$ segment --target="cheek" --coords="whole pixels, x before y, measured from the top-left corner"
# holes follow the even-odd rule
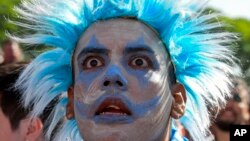
[[[165,119],[169,117],[172,105],[172,100],[173,100],[170,89],[168,80],[167,75],[159,75],[164,73],[162,73],[150,72],[150,73],[143,75],[145,76],[137,77],[130,77],[129,80],[129,85],[128,96],[131,101],[135,104],[133,107],[139,117],[144,117],[145,120],[150,119],[158,120],[161,119]]]
[[[133,102],[137,103],[141,103],[149,100],[154,98],[155,97],[165,97],[170,95],[170,92],[169,83],[167,80],[167,75],[162,75],[165,73],[157,72],[150,71],[152,72],[144,73],[144,74],[139,72],[129,76],[128,79],[128,88],[129,98],[133,100]]]
[[[8,119],[3,113],[1,109],[1,106],[0,108],[0,139],[2,139],[2,137],[9,135],[11,132],[11,127],[10,123]]]
[[[100,75],[97,74],[99,73],[93,73],[89,74],[83,73],[81,73],[77,76],[76,77],[74,87],[74,99],[78,101],[86,104],[90,104],[94,102],[97,98],[101,96],[103,92],[101,91],[100,86],[98,82],[99,79],[100,81]]]
[[[1,140],[6,141],[16,141],[21,139],[22,138],[20,135],[19,137],[17,133],[12,131],[10,123],[6,120],[4,121],[0,119],[0,140],[3,141]]]
[[[171,109],[172,101],[172,97],[170,97],[166,99],[160,99],[159,103],[155,106],[152,107],[152,109],[148,110],[145,115],[137,120],[134,125],[136,126],[133,128],[135,133],[145,136],[150,135],[150,138],[156,139],[155,138],[160,136],[162,132],[163,132],[167,129],[169,122]],[[142,129],[140,130],[138,132],[138,129]]]
[[[87,104],[81,102],[77,100],[74,100],[74,109],[75,115],[77,118],[78,119],[87,119],[87,118],[89,114],[87,113],[89,113],[89,109],[87,105]]]
[[[6,140],[6,136],[7,138],[9,136],[11,131],[10,132],[10,128],[7,124],[7,122],[0,119],[0,124],[1,122],[0,127],[0,139]]]

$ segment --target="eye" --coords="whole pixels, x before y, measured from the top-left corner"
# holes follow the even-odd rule
[[[129,64],[132,68],[139,69],[148,68],[152,65],[151,64],[150,60],[146,57],[134,57],[129,63]]]
[[[104,65],[103,61],[104,62],[102,58],[98,57],[91,56],[89,57],[88,57],[84,60],[82,66],[83,64],[83,69],[91,69],[103,66]]]

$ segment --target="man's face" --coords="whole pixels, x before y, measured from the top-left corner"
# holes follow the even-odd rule
[[[163,44],[154,31],[139,21],[128,19],[114,19],[95,23],[86,30],[78,42],[73,58],[74,72],[74,108],[76,120],[81,134],[84,140],[88,141],[99,140],[117,141],[121,140],[130,141],[134,140],[138,141],[157,140],[162,140],[168,131],[169,120],[172,102],[172,97],[169,85],[168,70],[170,63],[167,53]]]
[[[236,88],[232,91],[233,95],[233,98],[229,99],[227,104],[225,108],[219,114],[216,120],[217,120],[216,122],[221,129],[224,130],[229,130],[229,125],[232,124],[240,124],[244,125],[249,124],[249,118],[250,116],[248,111],[249,109],[248,102],[248,98],[249,98],[247,89],[240,88],[240,90],[237,88]]]

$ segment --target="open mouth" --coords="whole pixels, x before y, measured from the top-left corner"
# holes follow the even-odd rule
[[[104,100],[99,106],[95,114],[95,116],[131,116],[132,114],[128,107],[126,105],[121,99],[117,98],[108,98]]]
[[[226,114],[232,116],[233,116],[237,115],[233,109],[231,108],[227,108],[223,110],[222,113],[222,114]]]
[[[234,109],[230,107],[226,107],[225,109],[221,110],[218,116],[219,120],[223,121],[227,121],[234,122],[236,120],[237,114]]]

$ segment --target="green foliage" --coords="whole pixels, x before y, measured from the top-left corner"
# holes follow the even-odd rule
[[[239,34],[240,40],[237,42],[239,47],[238,48],[237,52],[237,56],[240,60],[242,64],[243,73],[245,74],[246,79],[250,85],[250,74],[246,73],[250,71],[250,65],[249,67],[250,57],[250,21],[246,19],[239,18],[237,19],[233,19],[226,17],[221,17],[221,21],[222,21],[225,23],[232,26],[227,26],[226,29],[227,31],[234,32]]]
[[[8,32],[15,34],[19,34],[19,36],[23,29],[22,29],[19,27],[8,22],[8,18],[9,19],[14,21],[18,19],[17,15],[13,9],[14,9],[14,6],[18,6],[20,4],[21,0],[0,0],[0,46],[1,48],[1,43],[7,38],[5,34]],[[45,47],[41,45],[40,46],[32,47],[23,47],[22,45],[22,49],[24,53],[25,57],[27,61],[33,58],[44,51],[44,50],[48,50],[49,47]],[[25,33],[27,31],[26,29]]]
[[[21,0],[0,0],[0,42],[2,42],[5,38],[6,40],[5,32],[6,34],[6,31],[12,32],[16,32],[18,31],[18,27],[14,26],[16,25],[10,25],[12,24],[8,23],[7,19],[15,19],[16,17],[16,15],[14,11],[13,12],[13,7],[21,2],[19,1]]]
[[[235,33],[238,35],[239,39],[236,44],[237,49],[236,50],[236,57],[240,59],[240,66],[242,67],[243,73],[244,76],[246,81],[250,84],[250,20],[242,18],[231,18],[223,16],[222,16],[218,18],[218,21],[226,24],[226,27],[222,30]],[[204,13],[208,14],[209,13],[221,13],[220,11],[212,8],[207,8]],[[221,30],[220,28],[219,30]]]

